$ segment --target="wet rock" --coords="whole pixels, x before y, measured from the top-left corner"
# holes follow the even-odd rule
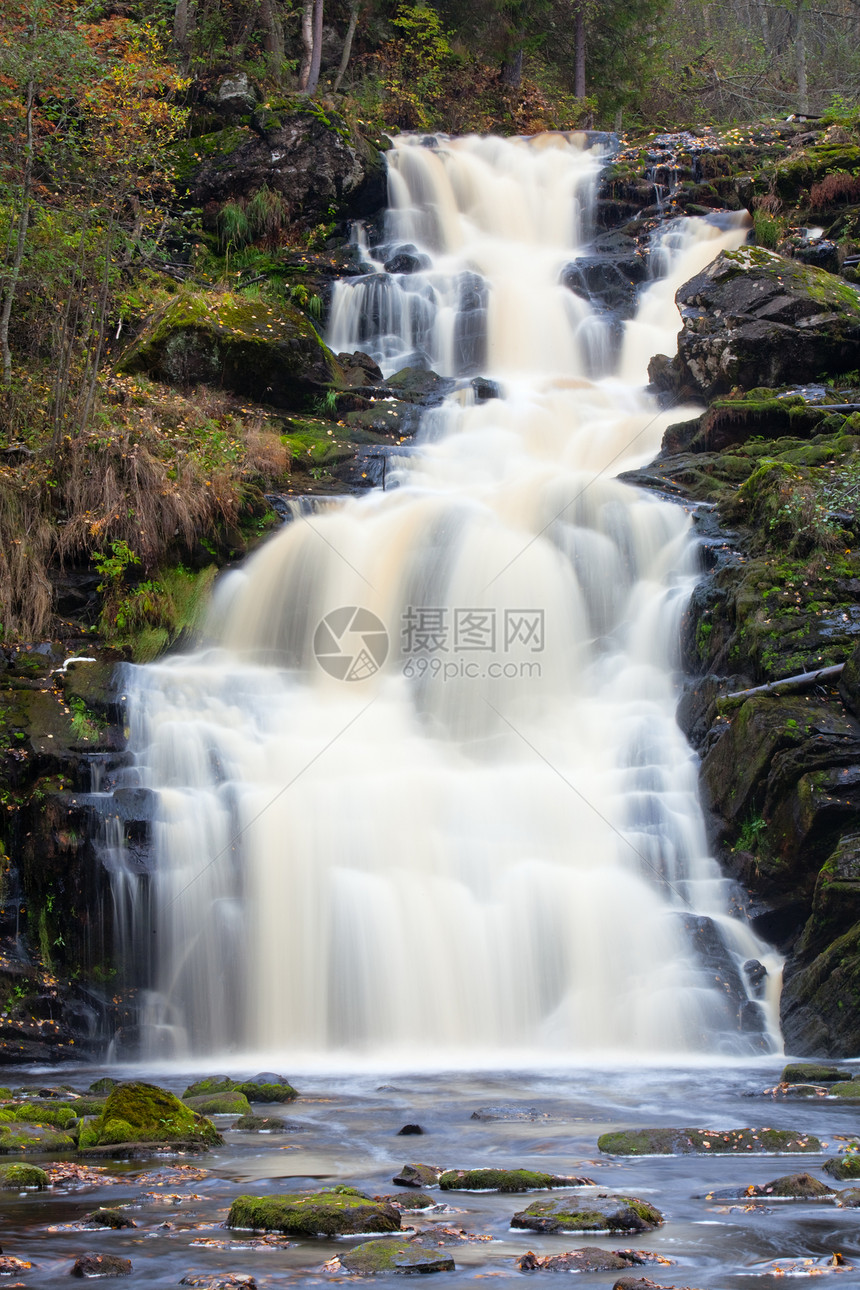
[[[795,1084],[799,1083],[818,1084],[833,1083],[851,1079],[851,1073],[836,1066],[812,1063],[791,1063],[785,1066],[780,1077],[780,1083]]]
[[[860,1179],[860,1152],[853,1151],[841,1156],[829,1159],[822,1165],[823,1171],[839,1181]]]
[[[184,1103],[191,1109],[203,1115],[231,1114],[240,1115],[250,1114],[250,1103],[245,1094],[236,1089],[224,1092],[183,1098]]]
[[[593,1185],[593,1181],[582,1177],[559,1176],[523,1169],[475,1169],[471,1170],[450,1170],[440,1174],[439,1183],[441,1190],[465,1191],[491,1191],[517,1193],[532,1190],[544,1190],[562,1187],[577,1187]]]
[[[44,1190],[48,1185],[48,1176],[44,1170],[34,1165],[21,1163],[0,1165],[0,1190]]]
[[[271,1072],[260,1072],[250,1080],[243,1081],[235,1085],[248,1099],[252,1103],[279,1103],[284,1104],[295,1100],[298,1096],[297,1090],[292,1086],[287,1078]]]
[[[231,1205],[226,1225],[233,1228],[282,1232],[290,1236],[313,1238],[340,1235],[355,1235],[367,1232],[396,1231],[401,1227],[400,1213],[391,1204],[376,1201],[355,1189],[342,1186],[316,1193],[302,1193],[268,1197],[240,1196]]]
[[[299,310],[284,301],[276,305],[225,293],[186,290],[179,293],[147,322],[143,330],[123,355],[119,367],[128,373],[142,373],[182,387],[196,384],[215,385],[284,408],[303,408],[308,396],[344,378],[334,357],[320,339],[310,320]]]
[[[475,1120],[494,1121],[534,1121],[549,1118],[547,1114],[534,1107],[526,1107],[515,1105],[503,1105],[480,1108],[473,1112],[470,1118]]]
[[[249,1274],[229,1273],[189,1273],[180,1280],[179,1285],[194,1287],[198,1290],[257,1290],[257,1284],[253,1276]]]
[[[839,1204],[844,1207],[855,1208],[860,1208],[860,1188],[851,1188],[838,1192],[838,1198]]]
[[[511,1221],[511,1227],[543,1232],[578,1231],[612,1231],[633,1232],[650,1231],[663,1223],[662,1214],[648,1202],[632,1197],[600,1193],[583,1199],[568,1197],[536,1202],[514,1215]]]
[[[402,1211],[421,1210],[432,1208],[438,1203],[429,1194],[421,1192],[406,1191],[394,1196],[386,1196],[376,1198],[389,1202]]]
[[[286,1133],[303,1131],[304,1126],[297,1123],[288,1121],[276,1116],[266,1117],[250,1113],[240,1117],[232,1127],[236,1130],[251,1132]]]
[[[71,1270],[71,1275],[84,1278],[107,1277],[116,1277],[130,1275],[133,1269],[131,1260],[119,1256],[107,1254],[83,1254],[77,1258]]]
[[[96,1096],[106,1096],[118,1085],[120,1081],[112,1077],[102,1077],[90,1084],[88,1092]]]
[[[601,1135],[598,1140],[598,1149],[606,1154],[626,1156],[653,1155],[677,1155],[701,1153],[718,1154],[744,1151],[752,1154],[820,1152],[821,1144],[818,1138],[793,1131],[768,1128],[755,1129],[749,1128],[711,1131],[688,1128],[652,1128],[612,1132]]]
[[[455,1270],[455,1263],[451,1256],[438,1250],[426,1249],[412,1240],[382,1239],[364,1243],[340,1256],[340,1263],[346,1271],[359,1274],[392,1273],[398,1274],[443,1272]]]
[[[668,1286],[662,1283],[658,1283],[648,1278],[642,1277],[622,1277],[613,1284],[612,1290],[692,1290],[692,1287],[684,1287]]]
[[[117,1230],[127,1228],[136,1228],[137,1224],[126,1214],[121,1209],[104,1207],[96,1209],[86,1216],[83,1221],[87,1224]]]
[[[4,1256],[0,1252],[0,1276],[8,1276],[19,1275],[27,1270],[32,1268],[33,1264],[29,1261],[24,1260],[11,1256]]]
[[[676,296],[684,320],[676,359],[671,366],[669,382],[665,371],[652,373],[664,385],[674,383],[676,391],[708,399],[739,386],[747,388],[811,381],[825,371],[835,375],[854,369],[860,334],[860,293],[827,272],[791,261],[759,247],[744,247],[737,251],[723,252],[704,271],[680,288]]]
[[[393,274],[410,274],[431,268],[431,262],[426,254],[419,252],[415,246],[410,244],[404,244],[389,258],[385,261],[384,268],[386,273]]]
[[[807,1200],[829,1198],[835,1194],[834,1189],[807,1173],[800,1173],[780,1177],[762,1185],[753,1184],[745,1188],[736,1188],[722,1189],[708,1193],[705,1199],[747,1199],[762,1198]]]
[[[416,1163],[404,1165],[399,1174],[393,1178],[394,1185],[419,1188],[437,1185],[443,1170],[439,1167]]]
[[[530,1251],[516,1260],[519,1271],[541,1271],[582,1273],[630,1269],[630,1267],[659,1261],[657,1256],[644,1252],[628,1250],[610,1251],[598,1247],[592,1248],[585,1247],[558,1254],[540,1256]]]
[[[860,1080],[854,1080],[845,1082],[836,1083],[830,1086],[829,1091],[832,1096],[843,1098],[850,1100],[860,1100]]]
[[[142,1082],[119,1084],[109,1095],[100,1116],[86,1121],[80,1131],[79,1148],[85,1155],[88,1150],[146,1143],[180,1147],[185,1150],[202,1150],[222,1143],[221,1137],[210,1120],[194,1112],[168,1091]]]
[[[398,1132],[396,1136],[406,1136],[423,1135],[425,1130],[418,1124],[411,1123],[403,1126]]]

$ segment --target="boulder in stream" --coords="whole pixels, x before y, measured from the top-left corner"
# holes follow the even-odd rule
[[[520,1271],[542,1271],[581,1273],[621,1270],[650,1263],[666,1263],[670,1261],[645,1251],[623,1250],[610,1251],[599,1247],[583,1247],[571,1251],[548,1255],[537,1255],[531,1250],[517,1260],[517,1266]]]
[[[845,1155],[828,1159],[824,1163],[822,1167],[824,1172],[837,1180],[842,1181],[860,1179],[860,1151],[849,1151]]]
[[[244,1093],[237,1089],[213,1094],[182,1098],[186,1106],[200,1114],[208,1116],[220,1114],[245,1115],[250,1113],[250,1104]]]
[[[653,1230],[664,1222],[662,1214],[650,1203],[631,1196],[600,1193],[582,1197],[570,1197],[537,1201],[512,1217],[511,1226],[546,1233],[572,1231],[640,1232]]]
[[[360,1274],[422,1274],[455,1270],[454,1260],[448,1253],[438,1249],[425,1248],[412,1239],[383,1239],[362,1243],[339,1257],[339,1261],[344,1271]]]
[[[309,1238],[354,1235],[370,1232],[392,1232],[401,1229],[400,1212],[387,1202],[378,1201],[351,1187],[340,1186],[315,1193],[299,1193],[265,1197],[246,1195],[236,1197],[230,1208],[226,1224],[228,1228],[284,1232],[288,1236]]]
[[[439,1179],[440,1190],[457,1191],[491,1191],[512,1193],[565,1187],[565,1188],[595,1185],[593,1181],[584,1177],[560,1176],[524,1169],[498,1169],[487,1168],[468,1170],[449,1170],[442,1173]]]
[[[785,1066],[780,1077],[780,1083],[791,1084],[824,1084],[850,1080],[852,1077],[850,1072],[833,1065],[828,1065],[817,1063],[791,1063]]]
[[[752,1184],[745,1188],[728,1188],[708,1192],[705,1199],[730,1200],[772,1199],[803,1200],[829,1199],[835,1195],[834,1189],[807,1173],[799,1173],[780,1177],[764,1184]]]
[[[148,1083],[132,1082],[118,1085],[109,1095],[100,1116],[86,1121],[80,1131],[79,1148],[83,1154],[103,1154],[112,1147],[127,1147],[142,1144],[194,1151],[221,1144],[221,1137],[210,1120],[187,1107],[170,1092]]]
[[[424,1188],[438,1185],[440,1177],[444,1171],[440,1167],[417,1163],[404,1164],[399,1174],[392,1179],[395,1185],[407,1187]]]
[[[117,1277],[130,1275],[133,1269],[131,1259],[109,1254],[88,1253],[79,1255],[70,1271],[72,1275],[83,1278]]]
[[[49,1185],[48,1176],[45,1171],[37,1166],[26,1163],[15,1163],[6,1165],[0,1165],[0,1190],[13,1190],[17,1191],[32,1190],[43,1190]]]
[[[598,1149],[606,1154],[623,1156],[678,1155],[702,1153],[719,1154],[740,1151],[762,1154],[821,1152],[821,1143],[817,1137],[796,1131],[767,1128],[748,1128],[725,1130],[704,1130],[689,1128],[645,1128],[611,1132],[601,1135],[598,1140]]]

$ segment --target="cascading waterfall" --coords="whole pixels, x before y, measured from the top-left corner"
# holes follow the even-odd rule
[[[477,402],[467,380],[423,420],[418,450],[389,462],[386,489],[294,520],[218,586],[205,651],[130,670],[126,679],[130,740],[141,784],[155,790],[154,871],[135,937],[157,947],[157,970],[142,1023],[149,1054],[228,1051],[317,1056],[368,1052],[380,1060],[544,1055],[744,1053],[777,1043],[774,1001],[748,998],[741,964],[760,958],[778,979],[778,962],[729,909],[728,885],[709,856],[697,797],[695,760],[674,721],[673,662],[681,612],[697,574],[686,512],[617,481],[615,476],[654,457],[665,426],[685,413],[659,410],[641,389],[649,356],[673,351],[679,320],[671,297],[675,286],[745,236],[745,229],[689,220],[665,252],[664,277],[645,292],[611,376],[599,377],[602,324],[588,304],[560,284],[561,272],[587,245],[599,155],[564,135],[531,139],[398,139],[390,156],[390,203],[383,247],[367,251],[374,271],[337,286],[329,339],[334,349],[369,351],[388,373],[421,362],[448,376],[488,376],[504,395]]]

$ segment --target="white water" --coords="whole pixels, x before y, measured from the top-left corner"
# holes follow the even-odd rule
[[[442,374],[480,374],[501,382],[506,397],[477,404],[466,387],[424,419],[421,451],[388,466],[388,489],[294,521],[220,585],[211,617],[212,649],[129,672],[129,725],[141,781],[158,792],[152,901],[139,901],[137,938],[155,947],[158,970],[144,1026],[149,1052],[371,1053],[380,1059],[541,1055],[743,1053],[775,1041],[774,998],[760,1015],[764,1037],[739,1033],[737,1004],[693,951],[684,921],[690,910],[713,919],[734,962],[756,957],[779,969],[746,926],[728,916],[727,886],[709,855],[696,794],[696,763],[674,721],[673,654],[695,566],[686,513],[616,481],[614,476],[655,456],[665,426],[685,412],[659,412],[641,389],[650,355],[673,352],[679,323],[673,289],[746,233],[693,220],[665,248],[668,276],[647,291],[612,378],[589,379],[601,330],[588,305],[559,285],[560,272],[584,246],[599,157],[559,135],[534,140],[397,141],[390,163],[389,243],[409,242],[427,257],[425,272],[340,284],[329,337],[335,350],[369,349],[391,373],[419,349]],[[315,629],[325,614],[344,606],[362,606],[382,620],[391,645],[384,666],[364,681],[335,680],[314,657]],[[413,627],[438,631],[422,653]]]

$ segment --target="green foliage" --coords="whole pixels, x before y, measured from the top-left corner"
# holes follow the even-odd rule
[[[439,108],[444,91],[445,76],[455,58],[448,34],[444,29],[437,10],[421,5],[400,4],[392,24],[399,36],[380,51],[384,69],[382,84],[388,119],[405,129],[432,129],[438,120]]]
[[[212,564],[198,574],[180,566],[163,570],[157,578],[143,580],[124,595],[117,591],[107,597],[100,617],[100,627],[106,639],[116,646],[129,649],[135,661],[141,663],[150,661],[176,641],[182,634],[195,631],[202,620],[209,593],[216,574],[216,567]]]
[[[743,823],[735,843],[735,849],[756,853],[767,827],[765,820],[759,815],[754,814],[747,817]]]
[[[753,213],[753,222],[756,244],[771,250],[775,250],[785,235],[785,221],[779,217],[773,215],[764,210],[757,209]]]

